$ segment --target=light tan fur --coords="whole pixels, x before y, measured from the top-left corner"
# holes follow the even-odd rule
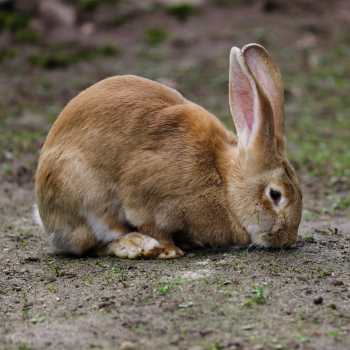
[[[252,158],[242,151],[234,135],[225,128],[217,118],[199,106],[187,100],[178,92],[154,81],[134,76],[116,76],[99,82],[87,89],[71,100],[56,120],[41,151],[36,177],[36,195],[39,212],[46,231],[52,233],[55,246],[62,251],[79,255],[92,251],[124,257],[155,256],[166,258],[181,256],[183,252],[174,242],[203,246],[245,245],[251,243],[251,236],[246,229],[246,224],[256,213],[273,217],[276,228],[269,240],[273,246],[294,244],[300,219],[301,198],[295,173],[282,153],[274,150]],[[288,198],[288,207],[278,214],[264,194],[264,188],[272,181],[282,188]],[[141,247],[147,246],[147,235],[159,241],[159,247],[153,246],[148,250]],[[139,245],[138,254],[124,252],[128,245],[132,247]],[[266,99],[266,109],[272,109]],[[99,228],[101,234],[96,234],[95,226]]]

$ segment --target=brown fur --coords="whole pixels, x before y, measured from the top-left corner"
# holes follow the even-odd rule
[[[261,181],[264,176],[275,169],[291,167],[277,152],[261,153],[255,160],[240,149],[234,136],[211,114],[199,106],[185,99],[176,91],[156,82],[134,76],[117,76],[99,82],[81,93],[68,104],[57,119],[49,133],[41,153],[36,178],[36,195],[39,211],[46,231],[55,234],[56,245],[64,250],[80,255],[92,249],[97,249],[100,245],[86,219],[86,215],[92,213],[108,228],[124,235],[135,230],[158,240],[164,252],[174,249],[176,257],[182,253],[172,242],[184,238],[192,244],[201,245],[218,245],[249,244],[251,239],[240,219],[254,214],[255,207],[251,202],[263,196],[263,190],[256,190],[271,178]],[[294,196],[298,186],[293,170],[288,170],[292,178],[286,177],[281,186],[286,187],[289,196]],[[272,241],[274,245],[289,244],[295,242],[295,231],[290,238],[275,237]],[[260,198],[266,211],[272,211],[267,198]],[[266,109],[271,108],[266,101]]]

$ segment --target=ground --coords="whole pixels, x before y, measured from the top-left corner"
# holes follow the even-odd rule
[[[191,1],[195,5],[132,9],[101,23],[96,20],[112,5],[90,0],[78,2],[83,8],[75,26],[68,34],[62,29],[32,30],[20,21],[0,19],[0,24],[10,26],[2,33],[0,55],[0,221],[0,349],[142,349],[191,349],[196,350],[245,349],[350,349],[350,112],[349,96],[350,82],[350,34],[350,7],[348,1],[297,1],[290,3],[279,1]],[[64,105],[83,88],[104,77],[124,73],[135,73],[173,85],[191,99],[212,111],[232,129],[227,100],[228,54],[231,45],[239,46],[249,42],[259,42],[266,46],[279,63],[286,84],[286,117],[289,154],[301,177],[304,199],[304,210],[298,243],[293,249],[273,251],[246,249],[195,251],[178,260],[124,260],[113,258],[73,258],[51,255],[45,234],[32,222],[33,176],[41,144],[50,125]]]

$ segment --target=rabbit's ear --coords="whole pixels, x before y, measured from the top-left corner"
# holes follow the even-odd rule
[[[242,52],[246,65],[256,81],[259,85],[268,99],[272,108],[277,149],[283,153],[285,147],[284,136],[284,89],[280,71],[277,65],[273,61],[266,49],[260,45],[256,44],[250,44],[243,47]]]
[[[229,89],[229,98],[230,108],[236,129],[238,137],[239,146],[254,155],[264,155],[273,153],[275,145],[273,120],[271,106],[266,96],[247,66],[242,52],[239,48],[233,47],[230,54]]]

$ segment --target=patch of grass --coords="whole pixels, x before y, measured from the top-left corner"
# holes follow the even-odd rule
[[[110,267],[111,266],[105,263],[105,262],[101,260],[97,260],[95,264],[96,266],[106,269]]]
[[[0,63],[4,61],[12,59],[16,57],[17,53],[17,51],[15,49],[11,48],[3,48],[5,49],[0,49]]]
[[[29,319],[29,315],[31,310],[31,306],[33,306],[29,303],[28,298],[27,292],[23,292],[22,297],[22,311],[21,309],[22,315],[22,319],[25,320]]]
[[[118,2],[115,0],[79,0],[78,2],[78,6],[81,10],[90,11],[94,11],[98,8],[97,7],[103,4],[112,4]]]
[[[175,18],[180,21],[184,21],[188,20],[188,18],[194,15],[198,12],[198,8],[189,3],[186,3],[186,1],[182,2],[184,3],[175,4],[167,6],[166,9],[167,13]]]
[[[300,335],[296,337],[296,340],[301,343],[306,343],[310,342],[310,338],[306,336],[302,335]]]
[[[19,344],[17,349],[20,350],[32,350],[32,347],[29,345],[24,343],[20,343],[22,344]]]
[[[157,288],[158,293],[161,295],[166,295],[175,288],[180,285],[184,283],[184,281],[180,278],[176,278],[172,280],[164,281],[160,282]]]
[[[16,154],[30,152],[35,152],[39,149],[36,148],[36,142],[43,136],[43,132],[34,131],[22,129],[23,130],[17,130],[13,128],[8,128],[5,124],[3,129],[1,130],[0,137],[0,150],[5,151],[12,153],[16,156]]]
[[[125,271],[121,268],[117,266],[114,266],[109,269],[110,270],[105,271],[104,276],[105,279],[108,284],[126,281],[127,279],[127,275]]]
[[[304,242],[311,243],[315,243],[316,241],[313,235],[312,234],[308,234],[303,237]]]
[[[132,331],[134,331],[136,333],[141,334],[145,334],[146,332],[146,328],[144,323],[140,322],[135,324],[130,327]]]
[[[325,270],[321,268],[318,268],[317,271],[317,277],[322,279],[325,278],[330,277],[332,275],[332,271]]]
[[[18,31],[17,31],[15,35],[15,39],[19,42],[22,43],[27,43],[34,44],[39,42],[40,38],[40,37],[39,33],[33,30],[29,29],[22,29]]]
[[[331,211],[345,210],[349,208],[350,208],[350,194],[346,195],[348,196],[336,196],[332,195],[330,198],[330,199],[333,203],[331,205]],[[349,166],[350,168],[350,164],[349,162]]]
[[[80,9],[88,11],[93,11],[97,8],[101,1],[99,0],[79,0],[78,5]]]
[[[152,64],[159,63],[161,64],[164,61],[165,57],[165,55],[163,51],[161,50],[150,50],[149,48],[145,47],[141,47],[138,51],[137,55],[141,62],[142,61],[146,61],[154,63]]]
[[[53,274],[55,277],[59,277],[63,275],[63,273],[61,264],[57,263],[57,262],[54,258],[50,257],[46,260],[46,263],[49,269]]]
[[[3,175],[8,176],[12,176],[14,172],[13,167],[10,163],[3,163],[1,167],[1,171]]]
[[[317,218],[317,214],[314,212],[308,209],[303,209],[303,219],[306,221],[311,221],[316,219]]]
[[[17,238],[21,248],[23,248],[27,247],[28,243],[28,242],[33,236],[32,230],[29,228],[22,227],[17,229]]]
[[[59,291],[58,290],[57,284],[53,283],[48,283],[50,284],[46,284],[48,285],[46,286],[49,293],[55,294]]]
[[[20,12],[10,11],[0,11],[0,31],[7,31],[15,33],[28,27],[29,21],[30,19],[28,15]]]
[[[295,145],[291,150],[292,159],[301,164],[310,175],[317,177],[321,176],[326,178],[350,176],[350,159],[348,130],[350,129],[350,109],[347,92],[350,88],[350,81],[347,77],[350,73],[350,64],[348,58],[350,54],[349,45],[342,45],[333,50],[329,50],[315,59],[308,73],[302,72],[286,77],[287,83],[294,87],[301,87],[302,91],[295,100],[286,106],[290,109],[290,114],[294,115],[294,122],[287,128],[289,141]]]
[[[95,48],[82,48],[74,49],[63,47],[53,48],[48,50],[44,52],[40,52],[29,56],[29,61],[31,64],[48,70],[53,69],[64,68],[77,63],[84,61],[89,61],[95,59],[99,57],[108,57],[117,55],[119,51],[116,47],[109,45],[99,47]]]
[[[217,6],[227,7],[232,6],[241,5],[245,3],[245,1],[243,0],[211,0],[211,4],[212,3]]]
[[[30,320],[30,322],[34,324],[43,323],[46,319],[47,318],[43,315],[34,315]]]
[[[165,284],[161,284],[158,288],[159,294],[164,295],[168,293],[169,292],[171,288],[170,284],[164,283]]]
[[[212,343],[214,344],[210,344],[205,347],[206,350],[220,350],[224,348],[218,343]]]
[[[340,336],[340,332],[336,330],[332,330],[334,331],[329,331],[327,334],[327,336],[333,337],[334,338],[338,338]]]
[[[255,305],[261,305],[266,304],[266,293],[263,287],[261,286],[257,286],[253,288],[251,297],[247,298],[243,305],[249,307]]]
[[[92,276],[90,275],[92,274],[86,274],[81,278],[83,279],[81,279],[86,286],[90,286],[93,285],[94,281]]]
[[[145,38],[148,45],[153,46],[157,46],[159,45],[168,39],[169,35],[164,29],[160,28],[150,28],[152,29],[148,29],[145,34]]]

